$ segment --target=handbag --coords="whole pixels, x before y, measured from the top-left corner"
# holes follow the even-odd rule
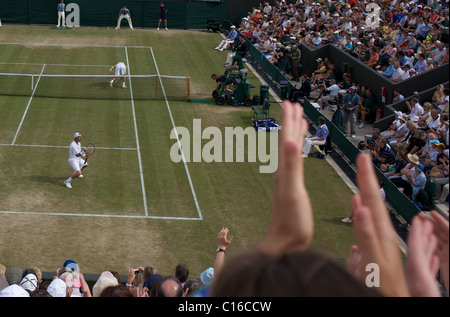
[[[435,166],[435,167],[432,168],[429,174],[430,177],[440,178],[444,177],[444,171],[440,168]]]

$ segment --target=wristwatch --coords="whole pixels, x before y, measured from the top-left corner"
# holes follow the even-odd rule
[[[216,253],[221,252],[225,253],[226,251],[224,249],[218,248],[216,251]]]

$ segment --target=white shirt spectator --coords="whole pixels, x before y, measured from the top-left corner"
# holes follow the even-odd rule
[[[418,103],[417,103],[411,107],[411,113],[409,115],[410,119],[411,118],[415,116],[419,116],[419,117],[423,114],[424,110],[422,106]]]
[[[272,7],[268,4],[270,3],[266,3],[265,7],[263,8],[263,12],[265,15],[269,15],[271,13],[272,9]]]
[[[394,71],[392,75],[391,80],[401,80],[401,76],[402,76],[404,72],[399,66],[396,70],[395,68]]]
[[[331,97],[335,97],[339,95],[338,94],[341,89],[337,84],[334,84],[329,87],[327,87],[327,91],[329,92]]]

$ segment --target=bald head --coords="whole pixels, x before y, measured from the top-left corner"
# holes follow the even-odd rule
[[[182,297],[182,288],[180,282],[175,277],[171,276],[162,277],[156,292],[156,297]]]

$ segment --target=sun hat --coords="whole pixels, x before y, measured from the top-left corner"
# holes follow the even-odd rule
[[[22,274],[23,272],[20,268],[16,267],[12,267],[12,268],[6,270],[5,275],[5,277],[9,285],[15,284],[19,284],[22,278]]]
[[[111,286],[115,286],[119,285],[118,280],[113,276],[111,272],[107,271],[106,271],[102,273],[93,287],[93,291],[92,293],[93,297],[99,297],[103,290],[108,287]]]
[[[414,154],[408,154],[407,157],[410,162],[417,165],[418,164],[420,164],[418,156]]]
[[[211,283],[214,278],[214,268],[210,267],[204,271],[200,274],[200,279],[205,286],[206,286]]]
[[[16,284],[13,284],[9,286],[0,291],[0,297],[30,297],[30,295],[25,289],[20,286]]]
[[[66,284],[62,279],[56,278],[51,282],[47,288],[47,292],[53,297],[66,297]]]

